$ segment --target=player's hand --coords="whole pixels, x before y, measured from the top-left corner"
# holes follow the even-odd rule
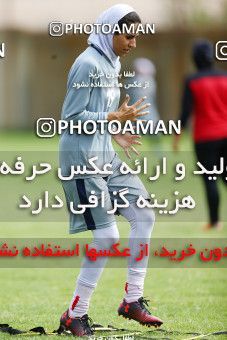
[[[136,121],[139,118],[148,114],[149,112],[150,111],[141,112],[151,105],[148,103],[141,106],[140,106],[142,103],[146,98],[147,97],[143,97],[136,102],[132,105],[128,105],[130,99],[129,95],[126,95],[126,97],[124,101],[120,107],[119,108],[117,112],[113,112],[109,113],[107,118],[109,121],[113,120],[117,120],[121,122],[124,122],[128,120],[132,121]]]
[[[142,144],[138,139],[142,138],[141,137],[140,135],[133,135],[128,132],[124,133],[126,134],[122,134],[120,133],[116,135],[113,135],[114,140],[123,148],[127,157],[131,159],[131,157],[130,152],[134,152],[135,154],[139,155],[139,153],[135,148],[133,145],[142,145]]]

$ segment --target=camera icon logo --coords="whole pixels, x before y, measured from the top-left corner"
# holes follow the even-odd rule
[[[216,43],[215,50],[215,55],[217,59],[223,61],[227,61],[227,41],[219,41]]]
[[[55,136],[56,132],[56,123],[54,119],[52,118],[41,118],[37,120],[36,125],[36,133],[38,137],[45,138],[50,138],[54,136]]]
[[[49,24],[49,34],[54,37],[59,37],[63,35],[64,31],[64,26],[62,22],[56,21],[54,21]]]

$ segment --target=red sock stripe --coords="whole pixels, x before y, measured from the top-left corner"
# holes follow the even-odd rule
[[[128,283],[126,282],[125,287],[125,291],[128,295]]]
[[[76,296],[74,300],[72,305],[71,310],[75,310],[74,309],[79,301],[80,297],[81,296]]]

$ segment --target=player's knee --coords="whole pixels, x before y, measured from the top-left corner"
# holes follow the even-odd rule
[[[153,210],[148,208],[144,208],[144,209],[137,208],[135,216],[137,224],[139,222],[143,224],[146,224],[147,227],[153,228],[153,227],[155,220],[155,214]]]
[[[95,239],[94,244],[96,248],[100,250],[101,249],[110,249],[113,244],[118,243],[119,239],[119,236],[118,239],[115,235],[115,237],[109,237],[105,238]]]
[[[111,248],[112,245],[119,242],[119,234],[117,235],[118,234],[114,234],[112,235],[108,235],[108,237],[100,239],[99,243],[101,243],[103,248],[107,249]]]
[[[143,221],[147,223],[148,224],[149,224],[153,227],[155,220],[155,214],[153,210],[149,209],[143,209],[142,215],[143,217]]]
[[[96,235],[94,239],[94,243],[101,249],[103,248],[108,249],[114,244],[119,242],[119,233],[118,229],[116,225],[102,229],[102,233],[99,233],[99,235]]]
[[[134,225],[136,230],[137,228],[137,232],[139,232],[140,236],[146,238],[148,237],[149,238],[153,230],[155,219],[155,215],[153,211],[153,210],[147,208],[145,209],[140,209],[138,207],[137,213],[135,214],[135,218]]]
[[[149,209],[143,209],[143,215],[142,213],[143,219],[143,223],[142,223],[143,225],[146,230],[146,232],[145,233],[149,231],[151,233],[153,230],[154,225],[155,221],[155,214],[153,210]]]

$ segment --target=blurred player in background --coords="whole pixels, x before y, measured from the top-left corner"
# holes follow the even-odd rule
[[[126,93],[130,96],[130,100],[129,104],[133,103],[140,99],[141,97],[146,96],[144,103],[151,103],[151,109],[149,113],[141,119],[149,120],[153,121],[154,129],[160,117],[157,107],[156,96],[156,90],[157,86],[156,81],[156,68],[153,62],[147,58],[136,58],[133,62],[132,69],[135,75],[131,78],[125,78],[125,89]],[[149,139],[152,140],[152,152],[154,157],[154,151],[156,151],[159,159],[162,157],[161,152],[162,148],[161,143],[161,139],[159,134],[153,135],[151,136],[149,133]]]
[[[113,148],[110,133],[101,134],[98,129],[94,135],[71,134],[67,131],[61,136],[60,147],[60,156],[61,170],[65,176],[69,175],[72,164],[89,167],[88,159],[94,156],[98,156],[97,164],[101,170],[104,164],[108,163],[112,164],[113,174],[103,177],[99,174],[93,175],[76,176],[71,180],[62,182],[66,197],[67,203],[72,202],[76,208],[79,204],[87,204],[89,194],[94,190],[98,198],[103,191],[105,194],[105,207],[97,206],[92,209],[88,208],[83,214],[74,214],[70,211],[70,233],[76,233],[91,230],[93,237],[92,247],[98,250],[110,249],[119,239],[119,234],[114,215],[106,212],[111,209],[113,200],[117,198],[114,193],[127,187],[130,191],[125,196],[130,205],[126,208],[120,208],[118,212],[129,221],[131,228],[129,242],[131,257],[129,261],[127,280],[125,287],[125,296],[118,310],[118,314],[126,318],[135,320],[144,325],[159,327],[163,323],[159,318],[152,316],[146,307],[148,301],[143,298],[144,281],[146,274],[148,257],[144,259],[142,266],[135,265],[131,259],[135,259],[139,255],[141,239],[149,242],[154,222],[154,214],[151,210],[146,208],[141,211],[136,204],[139,194],[149,200],[149,195],[139,178],[130,174],[122,175],[119,170],[121,163]],[[134,121],[147,114],[145,110],[150,104],[142,104],[145,98],[141,98],[132,105],[128,105],[130,99],[128,95],[119,108],[120,91],[118,86],[118,76],[120,69],[119,57],[123,57],[136,47],[136,34],[114,34],[92,33],[88,40],[89,47],[76,59],[69,73],[66,95],[62,111],[62,119],[78,121],[96,120],[117,120],[122,123],[128,120]],[[101,257],[94,262],[85,257],[77,282],[73,297],[66,312],[61,316],[60,323],[62,328],[71,331],[73,335],[81,336],[92,335],[92,330],[87,313],[89,307],[90,299],[105,266],[108,257]],[[116,5],[102,13],[97,22],[103,24],[118,24],[121,29],[123,25],[136,25],[141,22],[139,17],[132,7],[125,5]],[[131,151],[137,152],[132,145],[141,144],[138,140],[139,136],[128,134],[112,136],[125,151],[128,156]],[[74,83],[80,84],[85,83],[91,86],[73,88]],[[97,86],[96,81],[100,83],[106,86]],[[118,196],[119,204],[121,201]]]
[[[151,104],[151,109],[150,113],[146,115],[145,120],[153,120],[155,126],[160,118],[159,115],[156,102],[156,81],[155,77],[156,73],[156,69],[154,63],[150,60],[146,58],[136,58],[133,62],[132,68],[136,75],[132,78],[126,78],[126,91],[129,95],[131,99],[130,100],[129,104],[136,102],[139,99],[145,95],[147,100],[143,101]],[[130,83],[135,83],[142,85],[139,87],[130,87]]]
[[[197,159],[207,170],[212,171],[216,165],[219,171],[222,167],[221,176],[224,184],[227,186],[227,128],[227,73],[214,68],[214,51],[212,43],[202,38],[194,43],[192,55],[197,71],[195,74],[188,76],[186,80],[182,103],[182,109],[180,117],[183,129],[186,125],[189,117],[193,113],[193,137]],[[219,218],[219,206],[220,198],[216,180],[208,178],[215,175],[203,174],[203,179],[209,211],[209,223],[204,226],[204,230],[215,229],[221,229],[222,225]],[[180,134],[174,138],[174,149],[177,150],[180,139]],[[223,166],[220,159],[223,158]]]

